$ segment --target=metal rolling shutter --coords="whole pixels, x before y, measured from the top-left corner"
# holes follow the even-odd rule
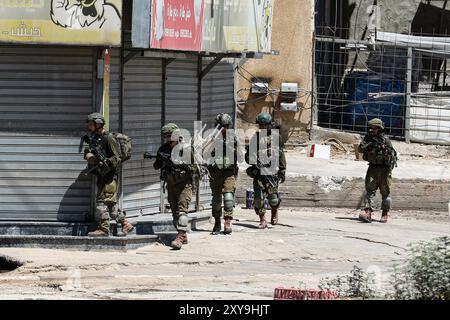
[[[234,73],[233,64],[226,62],[221,62],[212,69],[202,80],[202,122],[208,124],[208,128],[213,128],[215,123],[215,117],[220,113],[228,113],[233,116],[234,112]],[[202,183],[201,202],[205,208],[209,208],[211,200],[211,191],[208,183]],[[203,69],[207,66],[210,61],[203,61]]]
[[[198,82],[198,59],[193,59],[189,60],[185,59],[177,59],[168,65],[167,70],[166,101],[166,123],[173,122],[182,128],[188,130],[192,136],[194,132],[194,123],[197,119],[198,97],[197,98]],[[211,194],[208,181],[202,181],[200,185],[200,203],[203,208],[210,208]],[[195,197],[194,195],[190,208],[192,210],[195,206]]]
[[[181,128],[189,130],[193,135],[194,123],[197,119],[197,109],[198,105],[197,100],[197,88],[198,84],[197,73],[197,60],[185,60],[177,59],[168,65],[167,70],[166,101],[166,122],[174,122]]]
[[[120,75],[121,68],[120,63],[120,50],[115,48],[111,49],[111,51],[110,80],[110,132],[118,132],[119,128],[119,115],[120,93],[121,87],[120,80],[121,82]]]
[[[0,47],[0,220],[83,221],[91,208],[92,180],[80,174],[85,169],[85,163],[78,151],[80,137],[85,130],[85,117],[93,110],[93,53],[91,49],[66,48]]]
[[[142,57],[136,57],[125,63],[124,76],[123,132],[133,139],[133,154],[131,159],[123,165],[123,207],[128,216],[136,216],[150,214],[159,212],[160,194],[160,186],[159,171],[153,170],[153,160],[143,160],[144,151],[151,151],[156,154],[161,142],[160,132],[161,122],[162,87],[162,60]]]
[[[220,113],[227,113],[233,116],[234,112],[235,99],[234,94],[234,71],[232,63],[225,62],[221,62],[212,69],[205,77],[202,81],[202,120],[211,126],[214,122],[216,115]],[[204,61],[204,68],[208,65],[209,61]]]

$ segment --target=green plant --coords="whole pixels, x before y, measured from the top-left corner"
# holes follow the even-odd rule
[[[450,237],[441,237],[428,242],[421,242],[411,247],[408,257],[405,263],[399,266],[394,266],[394,271],[391,279],[391,283],[394,289],[392,296],[396,299],[440,300],[450,300]]]
[[[357,266],[354,266],[349,275],[342,276],[338,276],[334,278],[325,278],[320,281],[319,288],[323,290],[337,291],[340,297],[356,298],[369,299],[375,297],[375,291],[373,288],[375,283],[374,279],[374,275],[371,273],[367,273]]]

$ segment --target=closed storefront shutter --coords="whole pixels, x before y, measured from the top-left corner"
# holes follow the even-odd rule
[[[215,66],[205,77],[202,81],[202,120],[212,126],[214,122],[216,115],[222,113],[227,113],[233,116],[234,112],[235,99],[234,94],[234,75],[233,64],[225,61]],[[204,69],[210,61],[204,61]]]
[[[211,69],[207,75],[202,80],[202,110],[201,112],[203,124],[207,124],[209,128],[214,128],[216,116],[221,113],[227,113],[233,116],[234,112],[234,75],[233,64],[226,62],[221,62]],[[209,208],[211,201],[211,191],[209,187],[209,182],[204,182],[201,186],[201,202],[204,208]],[[203,62],[203,68],[205,68],[211,61],[207,60]]]
[[[91,210],[92,179],[81,174],[85,167],[85,162],[78,150],[81,136],[85,131],[85,118],[93,109],[93,85],[94,65],[93,50],[73,48],[0,47],[0,220],[10,220],[83,221]]]
[[[132,158],[124,164],[123,173],[123,207],[129,217],[157,213],[160,206],[160,183],[159,172],[153,169],[153,160],[143,159],[144,152],[150,151],[155,155],[161,143],[160,131],[161,125],[162,81],[162,60],[142,57],[135,57],[125,64],[124,73],[123,128],[123,132],[133,139],[133,151]]]
[[[170,122],[174,122],[181,128],[189,131],[192,137],[194,133],[194,123],[197,119],[198,101],[198,59],[177,59],[167,66],[166,106],[166,123]],[[210,200],[211,194],[208,181],[202,181],[200,185],[200,203],[202,207],[206,208],[210,207]],[[195,196],[193,198],[190,209],[195,209]]]
[[[193,134],[194,127],[194,123],[197,119],[197,111],[198,105],[197,94],[198,82],[197,71],[197,59],[188,60],[182,59],[177,59],[168,65],[167,70],[166,101],[166,123],[170,122],[174,122],[181,128],[188,130]]]

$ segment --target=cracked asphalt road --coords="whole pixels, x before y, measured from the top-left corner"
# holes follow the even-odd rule
[[[233,235],[210,236],[209,231],[212,227],[210,223],[199,224],[199,229],[189,234],[190,244],[175,252],[163,244],[152,245],[129,252],[85,252],[37,249],[0,248],[0,253],[26,261],[27,264],[14,271],[0,274],[0,299],[229,299],[272,299],[274,289],[279,286],[296,287],[300,285],[315,288],[321,278],[349,272],[355,265],[387,275],[391,266],[405,258],[408,244],[450,234],[450,228],[448,214],[435,212],[394,212],[393,217],[386,226],[376,222],[368,225],[357,222],[357,212],[343,209],[285,209],[281,210],[281,225],[265,230],[257,230],[257,218],[252,211],[237,209]],[[385,278],[380,285],[381,291],[386,283]]]

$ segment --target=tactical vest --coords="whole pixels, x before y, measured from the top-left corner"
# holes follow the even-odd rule
[[[228,144],[227,145],[226,139],[224,139],[222,145],[222,157],[215,158],[213,164],[208,168],[212,171],[217,170],[223,170],[227,171],[236,170],[237,168],[237,156],[236,152],[237,144],[235,140],[234,141],[232,145]],[[227,155],[232,153],[234,159],[230,159]],[[213,152],[213,156],[215,156],[215,152]]]
[[[176,184],[184,182],[190,182],[193,180],[194,170],[191,164],[176,164],[170,159],[164,159],[165,165],[161,171],[161,179],[170,184]],[[167,150],[159,150],[167,154],[171,154],[172,150],[168,147]]]
[[[363,156],[363,159],[367,161],[372,165],[389,166],[392,160],[393,155],[387,150],[387,146],[385,142],[385,139],[383,138],[381,143],[385,146],[384,150],[379,147],[375,148],[373,148],[365,152]]]

